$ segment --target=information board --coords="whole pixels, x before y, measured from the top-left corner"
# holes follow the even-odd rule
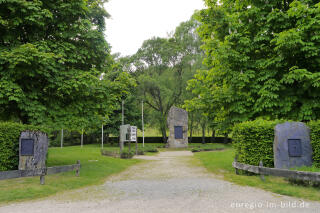
[[[137,139],[137,127],[135,126],[130,126],[130,141],[136,141]]]

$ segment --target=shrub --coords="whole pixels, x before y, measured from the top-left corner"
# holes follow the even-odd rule
[[[281,121],[275,121],[255,120],[241,123],[236,125],[233,130],[233,144],[236,150],[236,155],[238,158],[238,162],[253,165],[259,165],[259,161],[263,161],[263,165],[266,167],[274,167],[273,145],[274,137],[274,127]]]
[[[7,122],[0,122],[0,171],[13,170],[14,170],[18,169],[19,159],[19,138],[22,131],[29,130],[41,130],[45,132],[44,130],[38,127],[28,125],[24,125],[19,123]]]
[[[310,132],[311,144],[313,151],[313,165],[319,168],[320,168],[320,121],[312,121],[308,123],[308,127],[309,126],[311,131]]]
[[[192,148],[191,151],[194,152],[200,152],[202,150],[199,148]]]
[[[111,151],[103,149],[101,149],[101,154],[105,156],[118,157],[119,157],[119,155],[117,151]]]
[[[159,152],[157,148],[153,147],[145,147],[144,150],[144,152],[148,152],[155,153]]]
[[[133,157],[134,156],[134,152],[132,151],[129,152],[128,150],[123,150],[120,156],[121,158],[125,159],[129,159]]]

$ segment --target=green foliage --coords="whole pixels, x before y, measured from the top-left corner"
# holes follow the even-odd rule
[[[320,168],[320,121],[312,121],[308,123],[308,127],[309,126],[311,131],[310,132],[311,142],[313,153],[313,165],[316,167]]]
[[[233,132],[233,144],[235,148],[237,157],[239,162],[252,165],[259,165],[259,162],[262,161],[265,167],[274,167],[273,143],[274,139],[274,128],[280,121],[267,121],[259,119],[261,120],[249,121],[245,122],[235,125]]]
[[[41,128],[37,127],[28,125],[24,125],[19,123],[3,122],[1,122],[0,125],[0,171],[13,170],[14,170],[18,169],[19,161],[19,138],[22,131],[28,130],[32,130],[36,131],[40,130],[45,131]]]
[[[320,37],[317,32],[320,26],[320,2],[311,0],[301,1],[296,0],[272,1],[265,3],[258,1],[238,1],[222,0],[220,1],[206,1],[207,8],[198,13],[197,18],[202,24],[199,29],[199,34],[204,43],[203,48],[206,53],[205,63],[209,69],[199,70],[194,79],[189,82],[189,88],[195,95],[190,104],[202,109],[208,114],[209,120],[218,123],[220,129],[226,129],[231,128],[233,124],[261,117],[268,119],[287,119],[301,121],[313,120],[320,118],[320,98],[319,75],[320,62],[319,58],[320,44]]]
[[[200,48],[201,43],[195,30],[199,24],[193,17],[189,21],[181,23],[176,29],[173,35],[168,38],[153,38],[145,41],[136,54],[131,57],[121,58],[122,67],[134,76],[137,80],[137,85],[136,97],[145,102],[145,107],[146,123],[158,128],[161,132],[163,138],[163,142],[166,142],[166,132],[167,128],[166,119],[168,112],[173,105],[182,106],[183,102],[187,95],[185,89],[187,81],[192,78],[195,72],[201,65],[203,54]]]
[[[107,121],[110,114],[115,108],[116,104],[127,91],[132,82],[128,74],[115,69],[115,64],[109,52],[109,46],[104,37],[105,19],[108,15],[103,6],[104,0],[82,0],[68,1],[38,0],[36,1],[0,1],[0,119],[21,121],[26,124],[45,125],[57,130],[61,128],[80,131],[84,128],[96,127]]]
[[[155,147],[150,146],[146,146],[143,150],[144,152],[157,153],[159,152],[157,148]]]
[[[129,150],[124,149],[120,155],[120,158],[125,159],[129,159],[133,157],[134,155],[134,151],[131,150],[129,153]]]

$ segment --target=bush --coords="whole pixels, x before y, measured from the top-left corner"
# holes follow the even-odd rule
[[[117,151],[111,151],[103,149],[101,149],[101,154],[105,156],[118,157],[119,157],[119,155]]]
[[[153,147],[145,147],[144,150],[144,152],[148,152],[155,153],[159,152],[157,148]]]
[[[19,138],[22,131],[29,130],[35,130],[33,131],[41,130],[45,132],[44,130],[34,126],[19,124],[21,123],[5,122],[0,122],[0,171],[13,170],[14,170],[18,169],[19,159]]]
[[[123,150],[120,156],[120,158],[127,159],[129,159],[133,157],[134,156],[134,152],[132,151],[129,152],[128,150]]]
[[[266,167],[274,167],[273,145],[274,137],[274,127],[281,121],[275,121],[255,120],[241,123],[236,125],[233,130],[233,144],[236,150],[236,155],[238,158],[238,162],[258,166],[260,161],[263,161],[263,165]]]
[[[311,144],[313,152],[313,165],[319,168],[320,168],[320,121],[312,121],[308,123],[308,127],[309,126],[311,131],[310,132]]]

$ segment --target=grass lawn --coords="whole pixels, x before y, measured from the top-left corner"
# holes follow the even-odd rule
[[[235,183],[241,185],[256,187],[269,191],[280,194],[290,196],[311,200],[320,201],[320,189],[312,187],[305,187],[297,185],[293,185],[289,183],[283,178],[267,176],[265,182],[261,181],[260,177],[256,176],[236,175],[234,169],[231,165],[234,159],[234,151],[232,148],[223,151],[213,152],[206,152],[196,153],[195,155],[202,163],[208,170],[220,176],[224,179]]]
[[[40,185],[39,177],[35,177],[14,179],[0,181],[0,203],[6,203],[14,201],[21,201],[44,197],[55,194],[66,190],[75,189],[82,187],[91,185],[102,184],[109,175],[119,172],[140,161],[132,159],[128,160],[119,159],[110,157],[102,156],[100,152],[100,146],[96,145],[87,145],[81,148],[79,146],[59,148],[49,148],[49,155],[47,165],[48,167],[62,165],[75,164],[76,160],[80,160],[81,164],[80,177],[76,177],[74,172],[69,172],[45,176],[45,185]]]

